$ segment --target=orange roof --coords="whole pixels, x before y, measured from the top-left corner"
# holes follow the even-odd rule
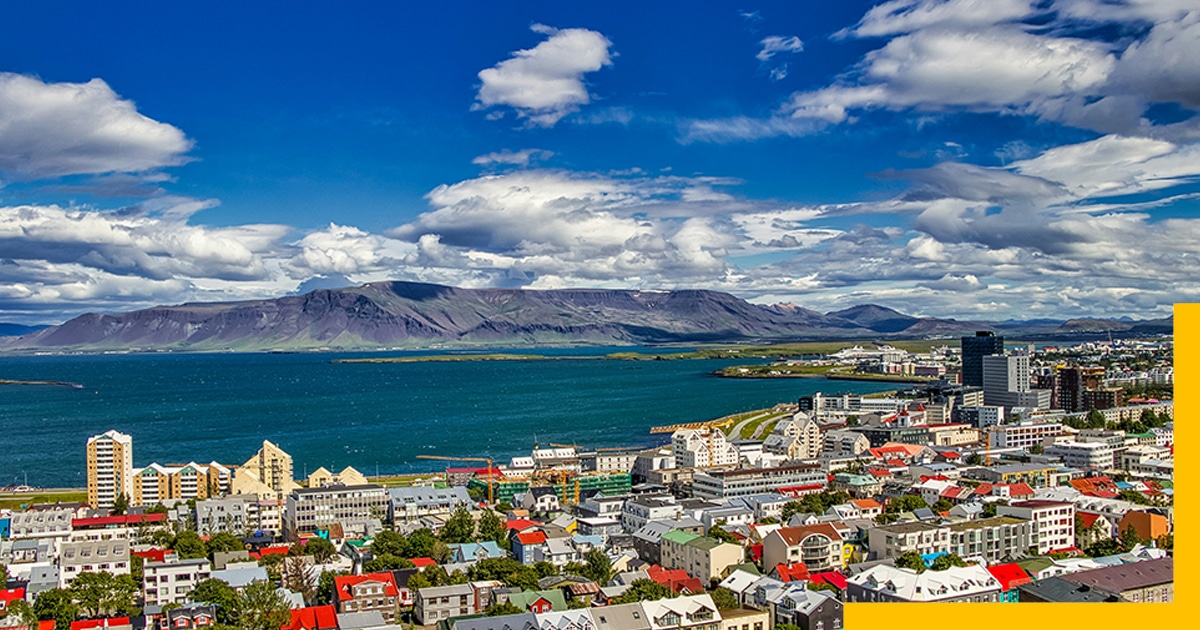
[[[869,468],[865,471],[876,477],[889,477],[893,476],[891,472],[887,469],[873,468]]]
[[[1033,496],[1035,493],[1031,486],[1024,482],[1009,484],[1009,494],[1014,497],[1027,496]]]
[[[849,502],[863,510],[879,508],[882,508],[882,505],[874,499],[860,499],[856,500],[852,500]]]
[[[805,539],[812,535],[817,534],[824,535],[835,541],[839,541],[843,539],[836,529],[830,523],[819,523],[811,525],[792,527],[785,527],[775,530],[789,546],[794,546],[798,545]]]
[[[1081,519],[1081,522],[1084,528],[1091,528],[1100,517],[1100,515],[1098,514],[1083,512],[1077,512]]]
[[[349,601],[354,599],[349,587],[366,582],[376,582],[385,584],[385,596],[398,596],[398,591],[393,574],[389,572],[379,572],[360,575],[335,576],[335,589],[338,594],[339,601]]]
[[[300,608],[291,610],[291,621],[288,625],[282,626],[281,630],[337,630],[338,626],[335,607],[331,605]]]
[[[779,576],[778,579],[783,582],[802,581],[806,581],[810,578],[807,566],[802,562],[795,562],[790,565],[778,564],[774,567],[774,572]]]
[[[535,532],[517,533],[517,539],[522,545],[541,544],[547,542],[547,537],[545,533],[541,531],[533,531]]]

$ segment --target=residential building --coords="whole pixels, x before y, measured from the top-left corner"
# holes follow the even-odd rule
[[[640,602],[626,604],[613,604],[600,608],[596,608],[592,613],[597,630],[651,630],[650,621],[646,618],[645,611]],[[754,630],[763,630],[761,627]]]
[[[778,422],[772,432],[763,442],[763,452],[785,456],[788,460],[806,460],[819,458],[824,445],[819,426],[809,415],[803,412],[797,412],[791,419]]]
[[[676,465],[682,468],[704,468],[737,465],[739,454],[737,447],[728,443],[723,432],[715,428],[709,427],[702,429],[681,429],[672,434],[671,446]]]
[[[661,565],[667,569],[683,569],[692,577],[698,578],[704,583],[715,578],[720,578],[727,568],[743,562],[743,548],[739,545],[719,541],[715,539],[675,530],[662,535],[660,543],[661,547]]]
[[[1015,424],[995,426],[988,430],[988,435],[992,448],[1006,449],[1013,448],[1028,450],[1032,448],[1035,444],[1040,445],[1049,437],[1056,437],[1063,434],[1063,425],[1059,422],[1039,422],[1027,421]]]
[[[392,573],[382,572],[359,575],[337,576],[333,582],[337,596],[337,609],[339,613],[379,612],[387,623],[394,623],[400,609],[399,592]]]
[[[124,540],[132,543],[145,538],[155,530],[171,530],[165,514],[158,513],[128,514],[88,518],[72,519],[72,530],[69,540],[73,542],[111,540]]]
[[[473,504],[465,487],[438,488],[429,486],[412,486],[387,489],[390,498],[389,509],[389,516],[396,525],[418,522],[421,518],[436,516],[449,516],[460,505],[469,507]]]
[[[848,584],[846,595],[848,602],[999,602],[1002,588],[998,580],[981,566],[953,567],[943,571],[926,571],[919,574],[911,569],[878,564],[846,579]]]
[[[280,501],[273,499],[265,499],[252,495],[231,495],[197,501],[195,509],[196,531],[202,535],[208,535],[223,531],[239,536],[248,535],[257,531],[277,533],[282,530],[281,508]]]
[[[418,590],[416,594],[413,614],[418,623],[422,625],[432,625],[441,620],[464,615],[473,614],[487,605],[483,603],[477,608],[475,589],[469,584],[422,588]]]
[[[986,569],[1001,585],[999,601],[1011,603],[1020,601],[1020,594],[1019,587],[1033,582],[1033,578],[1016,563],[1009,563],[1005,564],[989,564]]]
[[[293,490],[287,499],[287,521],[284,529],[287,536],[313,533],[330,525],[374,519],[381,520],[386,516],[389,502],[387,489],[380,485],[367,484],[356,486],[331,486],[320,488],[304,488]]]
[[[769,533],[763,540],[763,566],[772,567],[780,564],[789,565],[796,562],[803,562],[810,571],[819,571],[836,570],[842,568],[843,537],[831,523],[820,523],[812,525],[780,528]]]
[[[1066,466],[1087,471],[1099,471],[1111,469],[1114,465],[1114,452],[1112,447],[1104,442],[1086,442],[1064,441],[1045,448],[1045,455],[1049,457],[1060,457]]]
[[[669,494],[648,494],[628,498],[622,504],[622,511],[620,517],[620,521],[626,532],[636,532],[648,522],[654,520],[666,520],[677,519],[683,515],[683,508],[675,497]]]
[[[1171,533],[1171,525],[1167,517],[1160,514],[1139,510],[1131,510],[1124,515],[1117,524],[1118,533],[1123,532],[1131,526],[1142,540],[1155,541]]]
[[[197,604],[193,603],[166,610],[158,620],[158,629],[163,630],[185,630],[197,628],[204,628],[216,624],[216,606],[211,604]],[[311,628],[310,630],[323,630],[325,629]]]
[[[720,630],[766,630],[771,627],[770,615],[767,611],[744,608],[721,610],[720,614],[722,618]]]
[[[12,513],[9,525],[9,537],[15,540],[40,538],[65,540],[69,537],[72,530],[72,520],[86,511],[86,506],[82,509],[76,506],[35,505],[27,510]]]
[[[102,434],[88,438],[86,446],[88,504],[94,508],[111,508],[117,496],[123,494],[127,501],[131,499],[133,487],[133,449],[131,436],[111,430]]]
[[[721,625],[721,616],[709,594],[698,594],[650,601],[641,602],[646,617],[654,630],[718,630]]]
[[[790,624],[805,630],[841,630],[844,618],[843,603],[827,592],[811,591],[803,587],[792,587],[782,591],[772,610],[775,624]]]
[[[231,487],[231,493],[238,494],[274,495],[274,498],[281,499],[298,487],[293,478],[293,464],[291,456],[272,442],[264,440],[263,445],[257,453],[236,470]]]
[[[776,492],[783,487],[815,485],[826,486],[827,476],[819,464],[791,464],[777,467],[734,470],[706,471],[697,471],[693,477],[693,495],[699,498],[712,499],[749,496],[755,494]]]
[[[65,542],[59,546],[59,588],[66,588],[81,572],[95,572],[106,571],[114,575],[130,575],[130,541],[119,539],[95,541]]]
[[[950,551],[950,530],[945,527],[921,522],[910,522],[881,526],[870,529],[868,533],[868,547],[874,558],[895,558],[907,552],[916,552],[923,555]]]
[[[880,494],[882,490],[882,486],[878,479],[871,475],[866,475],[846,473],[837,473],[830,483],[830,490],[845,492],[855,499],[868,499]]]
[[[1074,521],[1075,507],[1073,503],[1045,500],[1029,500],[996,507],[998,516],[1013,516],[1032,522],[1031,547],[1036,547],[1037,555],[1046,555],[1053,551],[1064,550],[1075,546],[1074,529]]]
[[[307,487],[313,488],[334,485],[364,485],[369,483],[366,477],[354,468],[350,466],[346,467],[338,473],[331,472],[322,466],[309,475],[307,479]]]
[[[1004,338],[988,331],[977,331],[974,337],[961,337],[962,369],[962,385],[979,387],[983,387],[983,356],[1002,355],[1004,351]]]
[[[702,522],[688,517],[677,519],[654,520],[648,522],[632,534],[635,550],[639,558],[651,564],[661,564],[661,537],[668,532],[677,530],[695,535],[702,535],[707,531]]]
[[[1053,576],[1018,586],[1018,601],[1024,603],[1114,603],[1127,601],[1118,594],[1099,588],[1068,581],[1058,576]]]
[[[137,506],[158,504],[168,500],[202,499],[228,491],[232,476],[230,469],[215,462],[208,465],[202,465],[193,462],[180,466],[165,466],[154,463],[133,472],[133,489],[131,504]]]
[[[587,472],[593,472],[610,473],[614,472],[625,473],[631,472],[639,455],[638,451],[600,451],[584,453],[580,453],[580,460],[583,470]]]
[[[206,559],[196,559],[182,560],[176,559],[171,561],[161,562],[145,562],[143,566],[143,596],[147,606],[162,606],[170,604],[181,604],[188,601],[188,596],[197,584],[211,577],[212,571],[210,562]]]
[[[1063,580],[1077,584],[1118,594],[1124,600],[1136,603],[1168,603],[1174,601],[1174,575],[1173,556],[1164,558],[1111,566],[1061,575]]]
[[[824,454],[832,458],[851,457],[862,455],[871,447],[869,439],[861,433],[855,431],[840,429],[835,429],[824,432],[823,445]]]
[[[1030,521],[1010,516],[999,516],[951,524],[946,526],[950,533],[950,543],[949,552],[964,558],[982,558],[989,564],[1023,556],[1031,545],[1032,537],[1032,525]]]

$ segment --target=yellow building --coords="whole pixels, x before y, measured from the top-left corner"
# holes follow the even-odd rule
[[[193,462],[180,466],[163,466],[156,463],[134,472],[131,505],[152,505],[167,500],[203,499],[227,492],[230,486],[232,474],[230,469],[215,462],[205,466]]]
[[[270,441],[264,440],[262,448],[235,473],[230,491],[235,494],[244,494],[267,495],[280,500],[298,486],[293,479],[293,464],[291,456]]]
[[[349,486],[358,485],[364,485],[369,482],[361,473],[352,467],[348,466],[338,473],[332,473],[323,467],[319,467],[318,469],[308,476],[307,482],[308,488],[317,488],[337,484]]]
[[[94,508],[107,508],[112,507],[117,496],[123,493],[128,500],[132,492],[133,467],[132,462],[132,440],[131,436],[111,430],[106,433],[89,438],[86,445],[88,504]]]

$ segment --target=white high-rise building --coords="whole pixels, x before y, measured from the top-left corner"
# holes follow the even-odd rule
[[[132,437],[113,430],[88,438],[86,447],[87,459],[88,503],[95,508],[111,508],[118,494],[124,494],[127,500],[132,503],[133,476]]]
[[[679,468],[702,468],[714,466],[736,465],[739,460],[739,451],[737,447],[728,443],[724,434],[718,429],[710,427],[702,429],[681,429],[672,434],[672,453]]]

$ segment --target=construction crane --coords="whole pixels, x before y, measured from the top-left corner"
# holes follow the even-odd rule
[[[473,457],[458,457],[430,455],[417,455],[417,458],[422,459],[453,461],[469,461],[486,462],[488,466],[487,482],[488,488],[488,505],[494,504],[494,491],[493,487],[494,479],[494,473],[498,472],[493,465],[493,460],[489,458]]]

